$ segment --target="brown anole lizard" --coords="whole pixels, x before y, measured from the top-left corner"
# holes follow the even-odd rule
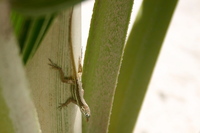
[[[53,63],[51,59],[48,60],[50,61],[49,65],[53,68],[58,70],[60,74],[61,81],[64,83],[72,84],[75,85],[75,88],[73,88],[71,94],[72,92],[72,97],[71,97],[65,101],[67,102],[61,104],[58,108],[60,108],[60,109],[72,102],[78,106],[79,106],[80,110],[84,116],[85,116],[87,121],[89,121],[90,115],[90,109],[85,100],[83,96],[84,94],[84,90],[83,90],[81,78],[82,72],[81,58],[79,58],[78,67],[78,72],[76,72],[75,61],[73,51],[72,41],[71,36],[72,25],[72,21],[73,7],[72,9],[69,20],[69,33],[68,42],[70,46],[71,56],[72,60],[73,70],[74,78],[66,78],[64,75],[64,73],[61,67],[60,68],[57,64]]]

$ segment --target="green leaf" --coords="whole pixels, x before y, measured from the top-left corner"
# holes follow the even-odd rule
[[[129,37],[125,48],[124,55],[119,77],[118,84],[115,96],[110,125],[109,130],[110,133],[120,133],[124,132],[127,133],[131,133],[134,128],[144,98],[156,61],[158,57],[161,46],[165,36],[171,19],[177,3],[177,0],[144,0],[136,19]]]
[[[88,42],[86,49],[84,64],[83,73],[83,87],[85,91],[85,98],[89,105],[91,110],[91,114],[90,121],[88,122],[83,121],[83,133],[102,133],[106,132],[108,127],[111,110],[119,70],[121,63],[121,59],[122,55],[128,26],[133,3],[133,0],[116,0],[112,1],[106,0],[96,0],[94,6]]]
[[[32,57],[36,51],[39,46],[39,45],[41,42],[52,21],[54,17],[54,15],[49,15],[51,16],[46,15],[44,18],[34,19],[28,20],[29,25],[30,23],[28,33],[26,34],[23,47],[22,46],[22,51],[23,61],[26,63],[30,57]],[[26,28],[25,26],[24,28]]]
[[[0,3],[0,25],[2,26],[0,29],[0,51],[1,49],[0,56],[0,62],[1,60],[0,67],[0,101],[1,105],[0,118],[2,118],[0,124],[4,119],[6,123],[0,125],[4,125],[3,129],[0,129],[0,131],[4,132],[8,131],[9,132],[32,133],[36,133],[40,132],[40,127],[35,107],[30,95],[30,90],[25,72],[24,66],[19,53],[19,48],[17,47],[17,43],[13,34],[9,16],[10,12],[9,4],[5,1]]]
[[[54,14],[50,15],[47,15],[43,17],[38,17],[34,18],[28,17],[23,16],[15,12],[13,12],[12,16],[11,16],[13,24],[14,29],[20,46],[20,50],[22,54],[23,60],[23,61],[26,65],[27,62],[35,53],[46,33],[52,21],[55,16]]]
[[[15,11],[20,12],[22,14],[29,16],[34,16],[49,15],[53,13],[55,13],[73,6],[78,3],[79,3],[84,0],[47,0],[49,1],[45,0],[11,0],[10,2],[12,7]]]
[[[40,46],[34,56],[30,59],[26,65],[27,73],[31,87],[31,90],[34,102],[37,109],[38,114],[42,132],[46,132],[48,133],[52,132],[59,133],[63,132],[69,133],[73,133],[74,129],[76,114],[78,107],[74,104],[70,104],[59,111],[58,107],[60,103],[64,103],[67,99],[71,97],[71,89],[74,89],[74,85],[70,84],[63,83],[60,78],[59,72],[57,70],[53,69],[48,65],[49,62],[48,57],[55,63],[62,68],[66,77],[74,77],[72,62],[71,51],[69,42],[69,38],[70,34],[69,29],[70,22],[69,19],[71,15],[71,9],[60,13],[56,17],[46,35]],[[81,55],[81,44],[80,42],[81,38],[80,33],[82,32],[77,32],[75,37],[72,37],[72,40],[74,48],[74,53],[76,64],[78,66],[78,59]],[[72,36],[75,31],[80,31],[80,9],[76,17],[74,16],[71,18],[75,21],[72,21]],[[81,125],[79,123],[78,128],[81,128]],[[75,10],[74,12],[75,16]]]
[[[2,93],[2,89],[0,86],[0,109],[1,107],[0,112],[0,132],[3,133],[14,133],[14,129],[13,124],[9,116],[9,110],[5,102],[5,100]],[[1,87],[1,83],[0,85]]]
[[[57,1],[51,0],[47,2],[46,1],[28,0],[30,1],[18,0],[10,0],[12,7],[14,10],[12,13],[11,18],[15,33],[18,40],[18,42],[20,46],[20,50],[22,54],[23,60],[23,61],[26,65],[27,62],[35,53],[46,33],[54,18],[58,12],[62,10],[73,6],[79,2],[81,2],[81,0],[64,0],[66,1],[61,0]]]

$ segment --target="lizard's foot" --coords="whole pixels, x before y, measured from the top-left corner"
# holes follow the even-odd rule
[[[62,68],[57,65],[58,64],[52,63],[54,62],[50,59],[49,58],[50,63],[47,65],[49,65],[53,68],[55,69],[59,69],[60,70]]]
[[[67,99],[65,103],[60,103],[60,106],[58,106],[58,110],[59,108],[60,110],[64,107],[68,105],[68,104],[72,102],[72,103],[76,104],[77,103],[76,100],[71,97],[70,99],[69,97],[68,101]]]

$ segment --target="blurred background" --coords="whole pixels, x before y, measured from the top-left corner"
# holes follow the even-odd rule
[[[196,0],[185,0],[178,3],[174,14],[162,48],[148,89],[138,120],[134,133],[199,133],[200,131],[200,77],[199,79],[200,71],[200,45],[199,47],[200,39],[200,13],[200,1]],[[82,33],[83,55],[84,53],[88,35],[91,17],[93,8],[94,0],[89,0],[82,3]],[[134,0],[134,4],[132,13],[131,22],[129,26],[130,30],[135,18],[135,17],[142,2],[142,0]]]

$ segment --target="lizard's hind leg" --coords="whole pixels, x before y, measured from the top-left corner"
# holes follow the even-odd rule
[[[64,73],[61,67],[60,68],[57,64],[53,63],[54,62],[50,59],[49,58],[50,63],[47,65],[49,65],[54,69],[58,70],[60,74],[61,81],[65,83],[71,84],[75,84],[75,83],[74,79],[65,77],[64,74]]]

